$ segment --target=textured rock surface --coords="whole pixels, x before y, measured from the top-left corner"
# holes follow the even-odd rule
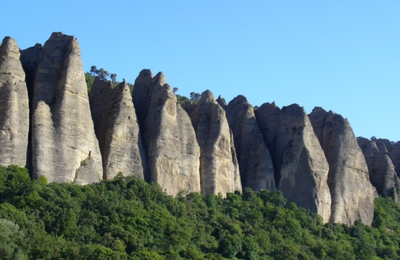
[[[357,220],[369,226],[372,222],[374,211],[374,199],[376,195],[376,191],[371,184],[367,166],[364,156],[358,144],[351,127],[347,120],[340,115],[331,112],[327,112],[321,108],[316,107],[309,116],[315,132],[322,147],[329,164],[329,171],[328,182],[332,198],[332,212],[330,222],[335,223],[343,223],[351,225]]]
[[[33,107],[32,130],[33,177],[37,178],[43,174],[51,182],[72,182],[81,184],[94,183],[102,179],[102,169],[100,149],[95,135],[93,123],[91,116],[84,73],[82,65],[79,45],[75,37],[64,35],[60,33],[53,33],[42,49],[39,60],[35,80],[33,98]]]
[[[208,194],[220,194],[224,195],[228,192],[233,192],[236,190],[242,191],[239,169],[233,142],[233,137],[231,134],[225,111],[217,102],[211,92],[208,90],[202,93],[200,101],[194,109],[190,112],[190,116],[201,151],[200,164],[201,188]]]
[[[26,166],[27,160],[28,133],[29,131],[29,104],[27,87],[25,81],[25,75],[20,60],[20,51],[16,42],[13,38],[5,37],[0,47],[0,165],[7,166],[11,164],[15,164],[23,167]]]
[[[265,142],[262,134],[255,117],[253,109],[244,96],[239,95],[230,102],[226,108],[227,118],[234,137],[234,142],[239,163],[239,166],[243,187],[247,187],[258,191],[264,189],[275,190],[274,170],[271,156]]]
[[[142,70],[136,80],[133,93],[133,99],[138,118],[139,124],[141,129],[144,148],[146,152],[148,172],[146,174],[146,179],[157,183],[169,194],[174,195],[182,191],[185,192],[200,191],[200,182],[199,165],[200,149],[197,142],[195,133],[189,117],[177,102],[176,97],[168,84],[166,84],[164,75],[160,73],[153,77],[150,70]]]
[[[331,197],[327,183],[328,171],[329,171],[328,164],[308,117],[303,108],[295,104],[280,109],[274,104],[265,103],[256,112],[256,117],[259,125],[272,157],[275,171],[275,180],[278,184],[278,189],[282,191],[284,195],[288,200],[319,214],[320,214],[325,222],[329,221],[331,210]]]
[[[27,85],[29,100],[29,107],[30,111],[29,114],[29,118],[32,118],[33,109],[32,108],[35,77],[39,60],[40,54],[42,50],[42,45],[37,43],[34,47],[31,47],[21,51],[21,55],[20,59],[24,70],[26,75],[25,81]],[[30,123],[29,127],[28,144],[27,159],[27,163],[26,167],[28,168],[30,172],[33,172],[32,157],[32,126]]]
[[[387,148],[385,143],[381,142],[378,140],[369,140],[365,138],[358,138],[357,140],[360,147],[365,157],[369,172],[370,179],[372,184],[380,195],[389,196],[393,198],[397,202],[399,202],[400,188],[400,180],[397,175],[392,161],[389,156],[389,152]]]
[[[98,139],[103,160],[103,179],[112,179],[120,172],[125,176],[136,176],[143,179],[146,159],[139,131],[139,126],[137,122],[136,115],[129,87],[125,82],[120,83],[117,87],[113,88],[111,82],[101,80],[96,77],[91,91],[89,96],[90,104],[96,135]]]

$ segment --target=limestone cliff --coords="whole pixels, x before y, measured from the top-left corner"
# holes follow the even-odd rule
[[[202,93],[201,98],[199,102],[190,113],[190,117],[194,128],[196,132],[196,136],[201,150],[200,163],[201,188],[208,194],[220,194],[224,195],[228,192],[233,192],[237,190],[241,191],[242,189],[239,170],[239,166],[237,160],[233,142],[233,138],[231,135],[229,126],[224,109],[218,104],[211,92],[208,90]]]
[[[51,182],[71,182],[79,184],[84,184],[97,182],[102,179],[102,171],[101,156],[91,117],[86,83],[82,65],[79,45],[75,37],[64,35],[60,33],[53,33],[50,38],[44,45],[39,57],[34,86],[33,97],[32,137],[33,173],[34,178],[44,175]]]
[[[297,204],[321,215],[324,221],[327,222],[331,214],[331,197],[327,183],[328,173],[329,169],[328,164],[317,138],[314,133],[309,119],[303,108],[295,104],[280,109],[274,104],[264,103],[256,112],[256,118],[271,154],[274,166],[277,186],[288,200]]]
[[[29,129],[29,104],[27,87],[25,81],[25,74],[20,61],[20,51],[16,41],[9,37],[5,37],[0,47],[0,165],[7,166],[11,164],[15,164],[22,167],[26,166],[27,160],[28,133]]]
[[[133,94],[133,99],[142,135],[144,148],[146,152],[148,170],[146,174],[146,179],[158,183],[168,194],[175,195],[181,192],[185,192],[200,191],[200,176],[199,172],[200,164],[200,150],[192,124],[188,115],[177,102],[176,97],[168,84],[166,84],[164,74],[158,73],[154,78],[150,70],[143,70],[136,79]]]
[[[365,157],[369,172],[370,179],[372,184],[380,195],[392,197],[396,202],[400,203],[400,180],[395,171],[395,168],[389,155],[389,152],[387,148],[387,143],[383,142],[379,140],[369,140],[365,138],[358,138],[357,140],[360,147]]]
[[[253,108],[244,96],[240,95],[230,101],[226,108],[227,118],[234,137],[234,142],[239,163],[239,166],[243,187],[247,187],[258,191],[264,189],[275,190],[274,170],[271,156],[267,147],[260,129],[256,120]]]
[[[91,111],[94,123],[95,130],[99,143],[103,161],[103,179],[112,179],[120,172],[125,176],[136,176],[143,179],[146,160],[141,138],[139,132],[139,126],[137,122],[136,115],[129,87],[124,81],[113,89],[111,82],[100,79],[96,77],[91,91],[89,96]]]
[[[335,223],[343,223],[351,225],[357,220],[367,225],[371,224],[373,219],[374,207],[375,190],[371,184],[367,166],[364,156],[358,144],[351,127],[347,120],[340,115],[323,110],[322,108],[316,107],[309,116],[315,132],[322,147],[329,164],[329,171],[328,182],[332,198],[332,212],[330,222]]]

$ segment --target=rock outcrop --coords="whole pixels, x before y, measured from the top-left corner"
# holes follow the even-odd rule
[[[24,70],[26,75],[25,81],[27,86],[28,91],[29,103],[29,118],[32,119],[33,110],[32,108],[35,79],[37,68],[41,51],[42,51],[42,45],[38,43],[34,46],[21,51],[21,55],[20,59]],[[32,151],[32,126],[30,123],[29,128],[28,141],[27,162],[26,166],[31,173],[33,172],[32,159],[33,158]]]
[[[160,73],[153,77],[150,70],[142,70],[136,80],[133,93],[133,99],[142,135],[143,144],[146,152],[148,170],[145,176],[146,180],[158,183],[168,194],[175,195],[181,192],[185,192],[200,191],[200,176],[199,172],[200,164],[200,150],[192,124],[188,115],[177,102],[176,97],[168,84],[166,84],[164,75]]]
[[[139,132],[139,126],[137,122],[136,115],[129,87],[124,81],[114,88],[110,82],[102,80],[96,77],[89,96],[91,111],[97,138],[98,138],[103,161],[103,179],[112,179],[120,172],[125,176],[135,176],[143,179],[146,160],[141,138]]]
[[[239,166],[237,160],[233,142],[233,137],[231,134],[225,111],[217,102],[211,92],[208,90],[202,93],[200,101],[192,111],[188,111],[192,122],[201,151],[200,162],[201,189],[207,194],[220,194],[224,195],[228,192],[233,192],[237,190],[241,191],[242,189],[239,170]]]
[[[256,118],[262,132],[273,161],[275,173],[275,179],[278,188],[290,202],[294,202],[298,205],[321,215],[324,221],[327,222],[331,214],[331,197],[327,183],[328,173],[329,169],[328,164],[318,140],[314,133],[309,119],[303,108],[295,104],[280,109],[274,104],[264,103],[256,112]]]
[[[273,164],[271,156],[265,142],[261,131],[256,120],[253,108],[244,96],[240,95],[230,101],[226,108],[227,118],[234,137],[234,142],[239,163],[239,166],[243,187],[247,187],[258,191],[264,189],[275,190],[276,186],[275,184]]]
[[[29,129],[29,103],[27,87],[25,81],[25,74],[20,61],[20,51],[16,41],[9,37],[5,37],[0,47],[0,165],[7,166],[11,164],[15,164],[22,167],[26,166],[27,160],[28,135]]]
[[[322,147],[329,164],[329,169],[328,184],[331,192],[332,200],[332,212],[330,222],[335,223],[343,223],[351,225],[357,220],[367,225],[372,223],[374,211],[374,199],[376,195],[376,191],[371,184],[367,166],[364,156],[358,144],[351,127],[347,120],[340,115],[323,110],[322,108],[316,107],[309,116],[315,132]]]
[[[368,168],[370,179],[372,184],[380,195],[392,197],[396,202],[400,203],[400,180],[395,171],[395,167],[392,162],[385,142],[380,142],[380,140],[369,140],[365,138],[358,138],[357,140],[360,147],[365,157]]]
[[[32,128],[33,177],[37,178],[43,174],[51,182],[72,182],[78,184],[85,184],[97,182],[102,179],[102,169],[100,149],[97,141],[91,116],[87,91],[87,87],[83,70],[79,45],[75,37],[64,35],[60,33],[53,33],[50,38],[45,44],[40,54],[35,78],[32,108],[33,109]]]

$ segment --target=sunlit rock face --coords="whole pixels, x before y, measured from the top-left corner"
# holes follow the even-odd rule
[[[369,172],[370,179],[372,184],[376,189],[379,195],[388,196],[392,197],[399,204],[400,196],[400,180],[396,173],[394,164],[389,156],[390,152],[386,145],[392,146],[390,142],[386,142],[381,139],[375,140],[371,140],[364,138],[358,138],[357,140],[360,147],[365,157]]]
[[[103,160],[103,178],[108,180],[113,178],[120,173],[125,176],[135,176],[143,179],[146,160],[141,138],[139,132],[139,127],[129,87],[124,81],[114,88],[110,82],[96,77],[89,96],[91,109],[96,135],[98,139]]]
[[[347,120],[340,115],[323,110],[322,108],[316,107],[309,116],[315,132],[327,158],[329,165],[329,171],[328,182],[332,197],[332,212],[330,222],[335,223],[343,223],[351,225],[357,220],[367,225],[372,223],[374,208],[374,200],[376,192],[370,181],[367,165],[363,154],[358,144],[351,127]]]
[[[177,102],[176,96],[166,82],[164,74],[158,73],[154,78],[150,70],[142,70],[136,80],[133,93],[133,99],[142,135],[144,148],[146,153],[147,161],[147,171],[144,176],[146,180],[158,183],[168,194],[175,195],[181,192],[185,192],[200,191],[200,149],[196,139],[196,135],[188,115]]]
[[[51,182],[70,182],[78,184],[85,184],[97,182],[102,179],[102,165],[100,151],[91,116],[85,78],[81,60],[81,55],[79,45],[75,37],[65,35],[61,33],[53,33],[41,50],[34,81],[32,108],[32,152],[33,178],[43,175]]]
[[[256,110],[256,118],[272,157],[275,173],[275,179],[278,188],[290,202],[294,202],[298,205],[306,208],[321,215],[325,223],[328,222],[331,214],[331,196],[327,182],[329,167],[323,151],[315,134],[309,119],[303,108],[295,104],[280,109],[273,103],[266,103]]]
[[[0,47],[0,165],[7,166],[11,164],[15,164],[22,167],[26,166],[27,160],[28,133],[29,131],[29,104],[27,87],[25,81],[25,74],[20,61],[20,51],[16,41],[9,37],[5,37]]]
[[[253,108],[244,96],[240,95],[235,98],[226,106],[226,110],[228,121],[233,133],[236,152],[238,158],[239,166],[243,187],[247,187],[258,191],[263,189],[274,190],[276,188],[274,176],[274,172],[272,160],[262,134],[255,117]]]
[[[231,133],[225,111],[217,102],[211,92],[208,90],[202,93],[199,103],[188,112],[195,130],[201,153],[200,158],[200,165],[201,187],[208,194],[217,194],[221,193],[224,197],[227,192],[241,191],[242,189],[238,162],[236,156],[233,137]]]

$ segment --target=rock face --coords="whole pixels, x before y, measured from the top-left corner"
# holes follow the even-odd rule
[[[152,181],[158,183],[168,194],[175,195],[182,191],[185,192],[200,191],[200,181],[199,166],[200,149],[197,142],[195,133],[189,117],[177,102],[176,97],[168,84],[166,84],[164,75],[160,73],[153,77],[150,70],[142,70],[136,80],[133,93],[133,99],[138,119],[142,134],[144,148],[146,152],[148,170],[145,176],[146,180]]]
[[[260,129],[256,120],[253,108],[244,96],[239,95],[230,102],[226,108],[227,118],[234,137],[234,142],[239,163],[239,166],[243,187],[247,187],[258,191],[264,189],[275,190],[276,186],[275,184],[273,164],[271,156],[267,147]]]
[[[320,214],[325,222],[329,221],[331,210],[331,197],[327,183],[328,172],[329,170],[328,164],[317,138],[314,133],[309,119],[303,108],[295,104],[280,109],[274,104],[264,103],[256,112],[256,118],[272,157],[275,171],[275,180],[278,184],[278,188],[288,200],[319,214]]]
[[[34,85],[33,102],[32,132],[33,178],[43,175],[51,182],[72,182],[78,184],[85,184],[97,182],[102,179],[102,169],[100,149],[95,135],[93,123],[91,116],[84,73],[82,65],[79,45],[75,37],[64,35],[60,33],[53,33],[50,38],[45,44],[40,54]]]
[[[224,195],[228,192],[233,192],[237,190],[242,191],[239,169],[233,142],[233,137],[230,131],[229,126],[224,109],[218,104],[211,92],[208,90],[202,93],[200,101],[194,109],[190,112],[190,116],[201,151],[200,164],[201,188],[208,194],[220,194]]]
[[[35,46],[21,51],[21,55],[20,59],[24,70],[26,75],[25,81],[27,85],[29,100],[29,107],[30,111],[29,114],[29,118],[32,118],[32,110],[33,112],[32,106],[34,87],[35,78],[38,64],[41,51],[42,51],[42,44],[36,44]],[[27,163],[27,167],[30,172],[33,172],[32,159],[32,126],[30,123],[29,128],[28,142]]]
[[[96,135],[98,139],[103,160],[103,179],[112,179],[120,172],[125,176],[136,176],[143,179],[146,160],[141,138],[139,132],[139,126],[137,122],[136,115],[129,87],[125,82],[120,83],[117,87],[113,88],[111,82],[102,80],[96,77],[91,91],[89,96],[91,109]]]
[[[309,116],[315,132],[322,147],[329,164],[329,170],[328,183],[332,197],[332,212],[330,222],[335,223],[343,223],[351,225],[357,220],[367,225],[372,223],[374,211],[374,200],[376,191],[371,184],[369,177],[367,165],[363,154],[359,146],[349,123],[340,115],[331,112],[327,112],[321,108],[316,107]]]
[[[365,157],[369,172],[370,179],[372,184],[380,195],[389,196],[393,198],[396,202],[400,203],[400,180],[395,172],[395,168],[389,155],[389,151],[386,146],[388,144],[379,140],[369,140],[365,138],[358,138],[357,140],[360,147]]]
[[[29,104],[27,87],[25,81],[25,74],[20,61],[20,51],[16,42],[13,38],[5,37],[0,48],[0,165],[7,166],[11,164],[15,164],[22,167],[26,166],[27,160],[28,133],[29,131]]]

